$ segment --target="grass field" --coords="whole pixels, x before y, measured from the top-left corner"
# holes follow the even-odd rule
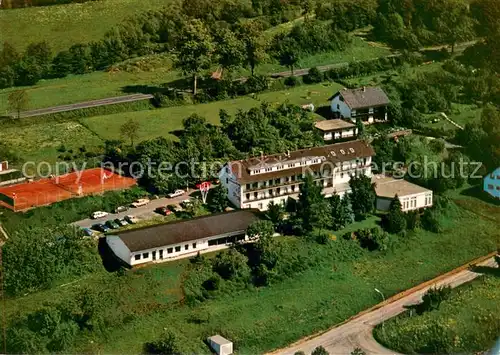
[[[239,110],[246,110],[258,106],[263,102],[268,102],[272,104],[278,104],[288,101],[293,104],[299,105],[313,102],[316,106],[328,104],[328,98],[337,90],[342,87],[336,83],[327,84],[305,85],[282,91],[262,93],[254,97],[247,96],[235,99],[195,105],[173,107],[155,110],[142,111],[84,118],[80,121],[103,139],[120,139],[120,126],[128,120],[133,119],[140,123],[139,140],[151,139],[161,135],[175,138],[170,132],[181,129],[183,119],[194,113],[201,115],[214,125],[219,123],[219,109],[224,109],[232,115]]]
[[[49,123],[46,122],[38,124],[18,127],[14,126],[5,128],[0,131],[0,140],[10,146],[26,161],[32,161],[37,162],[46,161],[50,163],[55,163],[59,154],[56,149],[62,144],[76,152],[78,148],[85,146],[88,151],[97,148],[103,143],[100,138],[77,122]]]
[[[145,58],[145,62],[154,63],[146,68],[139,66],[133,66],[131,70],[125,70],[123,65],[116,66],[121,69],[108,72],[97,72],[81,75],[71,75],[65,78],[39,81],[38,85],[27,87],[30,102],[28,109],[35,109],[122,95],[141,92],[140,86],[148,86],[153,88],[177,80],[183,76],[177,71],[172,69],[172,62],[167,56],[151,56]],[[353,46],[344,52],[338,53],[324,53],[306,57],[301,59],[297,68],[302,68],[330,64],[338,64],[356,60],[380,57],[391,53],[387,49],[371,46],[359,38],[355,37]],[[268,63],[257,67],[257,73],[263,75],[278,72],[288,71],[289,69],[276,63]],[[7,98],[9,93],[20,88],[0,89],[0,114],[7,113]],[[234,73],[234,77],[247,76],[251,74],[244,68]]]
[[[485,218],[482,214],[500,213],[500,207],[489,205],[472,197],[463,197],[463,201],[474,206],[474,212],[461,208],[454,212],[442,233],[438,234],[421,231],[409,234],[386,253],[372,253],[365,251],[354,261],[326,258],[319,264],[293,278],[262,288],[251,288],[216,298],[191,307],[182,305],[181,287],[187,261],[179,261],[133,270],[124,277],[110,274],[98,273],[65,287],[31,295],[7,301],[7,312],[11,320],[16,311],[24,313],[34,309],[47,300],[54,302],[72,297],[80,291],[83,285],[112,290],[117,299],[107,311],[110,317],[121,312],[127,314],[127,322],[112,328],[105,335],[82,338],[71,352],[140,353],[145,342],[155,340],[168,328],[188,337],[190,349],[198,353],[209,353],[202,341],[209,335],[219,333],[233,340],[239,354],[259,353],[283,346],[302,337],[327,328],[380,301],[379,295],[372,290],[377,287],[388,296],[413,286],[495,249],[500,241],[500,219]],[[315,245],[316,254],[323,255],[327,246]],[[307,243],[300,239],[286,238],[280,242]],[[331,243],[350,243],[338,240]],[[455,197],[462,200],[461,194]]]
[[[29,44],[35,42],[47,41],[53,51],[57,51],[68,48],[75,43],[84,43],[101,39],[108,30],[135,14],[173,4],[173,0],[103,0],[101,1],[90,1],[86,3],[16,9],[0,11],[0,21],[2,28],[0,35],[0,42],[8,41],[21,51]]]
[[[495,276],[485,276],[478,280],[454,290],[450,299],[442,303],[439,309],[419,316],[409,317],[407,312],[397,317],[385,322],[385,334],[380,326],[375,329],[375,337],[387,347],[401,353],[428,353],[438,344],[448,353],[480,353],[490,349],[496,340],[500,331],[500,322],[498,316],[500,312],[500,273],[492,271]],[[436,341],[437,336],[441,339]]]
[[[457,104],[453,103],[452,106],[451,111],[448,115],[448,117],[459,125],[463,127],[468,123],[479,123],[481,116],[482,112],[482,108],[473,105]],[[429,119],[438,118],[440,122],[433,123],[432,121],[424,125],[427,127],[439,129],[444,129],[448,131],[454,131],[458,129],[458,128],[442,117],[437,114],[429,115]]]
[[[263,102],[278,104],[288,101],[293,104],[313,103],[317,106],[327,104],[327,99],[342,86],[334,83],[327,84],[305,85],[281,91],[263,93],[254,97],[247,96],[232,100],[220,101],[211,103],[123,113],[83,118],[79,121],[59,122],[43,122],[26,126],[9,126],[0,131],[0,140],[15,149],[24,161],[47,161],[53,164],[57,159],[58,154],[57,149],[63,143],[67,149],[75,150],[84,145],[89,150],[95,149],[102,145],[105,139],[120,139],[120,126],[129,119],[134,119],[140,123],[139,137],[138,141],[164,136],[173,139],[177,138],[170,133],[182,128],[182,120],[190,115],[195,113],[204,117],[213,124],[219,124],[219,110],[224,109],[233,114],[240,110],[246,110],[258,106]]]

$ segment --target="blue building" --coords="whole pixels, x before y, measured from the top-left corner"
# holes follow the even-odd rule
[[[498,199],[500,199],[500,168],[498,168],[493,172],[484,178],[484,190],[492,196]]]

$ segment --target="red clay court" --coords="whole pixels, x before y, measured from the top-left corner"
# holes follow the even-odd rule
[[[128,188],[136,184],[135,180],[131,178],[121,176],[110,171],[100,168],[96,168],[54,177],[0,188],[0,205],[4,206],[15,211],[20,211],[36,207],[50,204],[75,197],[97,194],[109,191]]]

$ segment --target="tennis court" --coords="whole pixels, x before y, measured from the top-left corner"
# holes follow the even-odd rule
[[[16,211],[21,211],[40,206],[47,205],[64,200],[72,198],[101,193],[109,191],[129,188],[137,183],[131,178],[121,176],[105,169],[96,168],[40,180],[0,188],[0,205]]]

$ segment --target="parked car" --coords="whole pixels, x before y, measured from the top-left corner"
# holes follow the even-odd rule
[[[115,219],[115,223],[119,225],[120,227],[127,226],[129,224],[125,219],[121,219],[117,218],[119,219]]]
[[[180,196],[186,193],[185,192],[185,191],[181,189],[178,189],[173,192],[169,194],[168,195],[169,198],[172,198]]]
[[[150,200],[145,198],[146,199],[139,199],[132,203],[132,207],[137,208],[143,206],[144,206],[150,203]]]
[[[179,206],[170,204],[170,205],[165,206],[171,211],[174,212],[176,212]]]
[[[130,208],[126,206],[120,206],[118,207],[114,210],[114,213],[121,213],[126,211]]]
[[[109,227],[111,229],[117,229],[121,227],[113,220],[109,220],[105,222],[105,225]]]
[[[189,199],[185,199],[187,200],[183,200],[180,204],[182,207],[186,207],[191,204],[191,200]]]
[[[93,236],[94,232],[89,228],[82,228],[82,229],[84,236],[91,237],[89,236]]]
[[[139,221],[137,217],[130,215],[126,215],[124,219],[130,224],[135,224],[139,222],[137,221]]]
[[[166,207],[159,207],[155,209],[155,212],[165,216],[171,215],[173,212],[169,209]]]
[[[101,211],[95,211],[97,212],[93,212],[91,216],[92,219],[96,219],[105,217],[109,214],[107,212]]]
[[[103,233],[106,233],[110,231],[110,228],[104,224],[100,223],[92,226],[92,229]]]

